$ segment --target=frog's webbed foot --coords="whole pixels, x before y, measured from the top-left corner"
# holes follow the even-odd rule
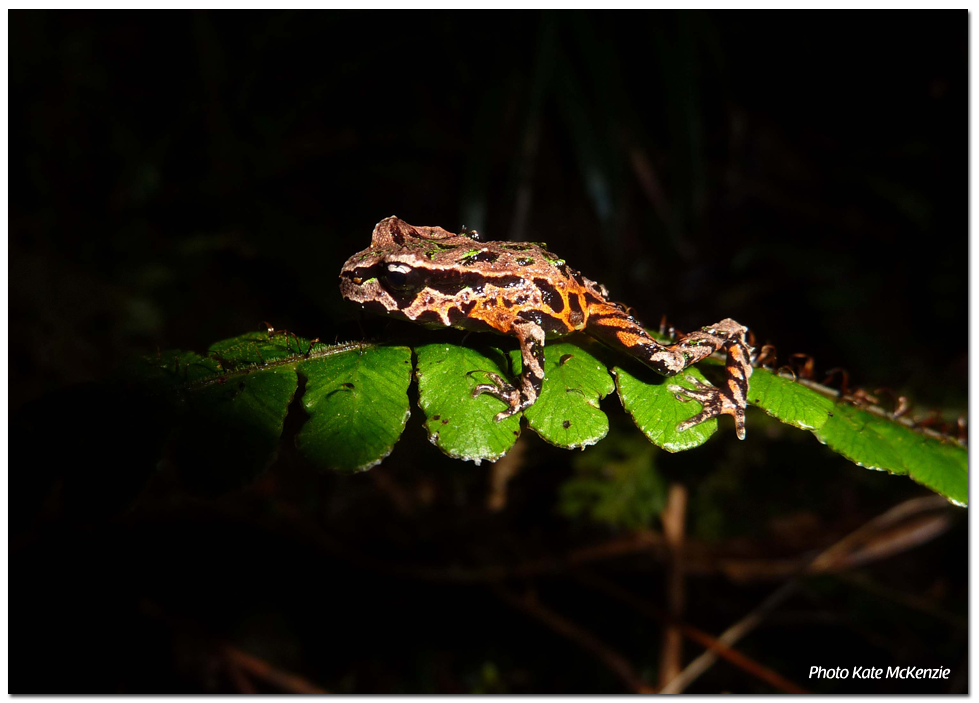
[[[484,370],[483,374],[493,383],[486,383],[478,384],[473,390],[471,397],[475,398],[483,394],[489,394],[507,404],[509,407],[495,416],[494,420],[498,422],[519,412],[533,403],[522,397],[521,391],[498,374]]]
[[[685,376],[686,380],[694,386],[692,390],[675,384],[668,387],[669,391],[675,394],[676,398],[682,402],[697,401],[702,405],[702,411],[693,417],[679,424],[675,430],[682,432],[707,420],[725,414],[733,416],[736,428],[736,433],[739,439],[745,439],[745,411],[746,401],[743,397],[732,392],[733,388],[720,388],[704,384],[692,376]]]

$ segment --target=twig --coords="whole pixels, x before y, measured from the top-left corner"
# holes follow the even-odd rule
[[[869,537],[863,533],[855,539],[848,538],[845,546],[848,551],[831,555],[817,563],[808,564],[809,572],[840,572],[890,557],[926,543],[946,532],[951,527],[952,517],[946,512],[921,517],[885,530],[881,524],[879,531]],[[785,578],[795,574],[807,564],[803,558],[775,560],[721,560],[720,569],[731,579],[740,582],[765,578]],[[936,508],[947,507],[944,501],[927,498],[922,500],[933,501]]]
[[[401,516],[410,517],[415,514],[415,507],[414,502],[409,492],[402,488],[392,476],[384,470],[377,470],[381,468],[380,466],[369,472],[369,476],[376,487],[390,499],[392,504]]]
[[[882,532],[852,551],[833,565],[834,570],[843,570],[880,560],[905,551],[930,541],[948,530],[952,523],[951,516],[947,512],[934,515],[925,516]]]
[[[276,509],[281,517],[302,528],[305,534],[311,535],[324,550],[356,566],[389,576],[445,583],[487,583],[534,576],[561,573],[580,565],[630,555],[645,554],[657,559],[665,559],[668,553],[664,536],[651,530],[642,530],[624,537],[572,550],[562,556],[543,556],[526,562],[480,566],[422,566],[406,564],[395,564],[352,550],[323,530],[321,525],[305,516],[296,507],[285,501],[276,501]],[[771,558],[725,557],[725,553],[736,549],[743,552],[736,542],[716,546],[688,539],[684,549],[684,570],[686,574],[723,574],[735,581],[782,580],[799,573],[810,562],[806,556]],[[943,498],[925,498],[935,507],[948,505]],[[830,570],[842,569],[846,562],[833,565]],[[894,555],[876,553],[875,558]],[[916,545],[906,543],[905,548]]]
[[[679,629],[674,623],[682,618],[684,606],[683,545],[687,497],[686,489],[680,483],[674,483],[670,487],[666,506],[661,516],[663,531],[670,554],[667,564],[666,581],[667,602],[670,619],[663,632],[659,672],[659,686],[664,686],[678,675],[681,671],[683,638]]]
[[[663,537],[647,529],[627,537],[573,550],[563,557],[544,557],[531,561],[515,564],[494,565],[470,568],[464,567],[410,567],[377,562],[363,556],[344,553],[345,557],[366,567],[371,567],[404,577],[441,582],[472,583],[494,582],[562,572],[576,565],[644,552],[663,546]]]
[[[716,641],[726,646],[731,647],[744,636],[760,624],[768,614],[780,605],[795,591],[799,580],[793,579],[774,592],[754,610],[719,636]],[[708,650],[694,660],[675,678],[660,690],[661,693],[679,693],[686,689],[691,683],[717,661],[717,654],[712,650]]]
[[[239,665],[230,657],[226,656],[226,665],[232,680],[238,692],[242,694],[257,694],[260,693],[244,673]]]
[[[899,504],[861,526],[816,556],[804,570],[774,592],[750,613],[729,628],[716,639],[724,645],[732,646],[761,623],[769,613],[779,606],[797,590],[805,574],[831,570],[837,567],[855,547],[866,541],[875,533],[920,512],[949,506],[943,497],[933,496],[908,500]],[[684,690],[717,660],[717,655],[712,651],[707,651],[693,661],[672,681],[661,689],[661,693],[678,693]]]
[[[522,465],[527,444],[526,440],[521,436],[516,442],[508,453],[492,465],[490,472],[490,489],[487,499],[487,510],[494,512],[502,511],[507,505],[507,487],[509,482],[519,471]]]
[[[638,693],[650,693],[654,691],[644,683],[624,657],[590,633],[542,605],[532,596],[518,596],[498,586],[494,591],[499,598],[508,604],[532,616],[556,632],[596,655],[608,668],[620,678],[630,691]]]
[[[300,676],[280,670],[267,662],[227,644],[224,648],[224,653],[232,665],[244,670],[287,692],[305,694],[327,694],[327,691],[309,682]]]
[[[144,597],[139,603],[139,609],[142,615],[154,621],[164,623],[170,630],[188,633],[212,654],[225,662],[233,681],[241,693],[255,692],[254,687],[244,674],[245,671],[290,693],[323,694],[328,692],[312,684],[300,676],[283,671],[256,656],[249,654],[226,642],[218,641],[195,621],[178,613],[168,612],[157,602]]]
[[[844,560],[849,552],[856,548],[859,544],[866,542],[875,534],[913,515],[930,510],[948,507],[947,501],[939,496],[930,496],[905,501],[895,506],[884,513],[872,519],[819,554],[808,566],[808,571],[823,571],[830,570]]]
[[[769,668],[757,662],[746,655],[718,641],[715,637],[684,622],[675,620],[668,614],[613,583],[592,574],[579,571],[575,575],[578,580],[587,585],[595,588],[627,604],[646,616],[664,623],[673,624],[687,638],[714,652],[720,657],[758,679],[785,693],[808,693],[808,692]]]

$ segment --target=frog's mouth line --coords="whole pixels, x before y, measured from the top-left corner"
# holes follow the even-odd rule
[[[409,272],[404,282],[396,284],[390,280],[387,266],[383,261],[368,267],[357,268],[351,271],[343,271],[340,276],[340,293],[345,299],[362,304],[375,303],[380,305],[389,313],[403,310],[411,305],[416,299],[420,290],[424,288],[425,282],[421,271]]]
[[[356,303],[363,303],[373,300],[380,302],[380,298],[389,297],[381,286],[378,274],[381,269],[377,266],[353,270],[340,273],[340,291],[343,298]],[[390,305],[385,304],[386,308],[397,308],[393,300]]]
[[[352,271],[342,271],[340,275],[341,283],[348,283],[357,286],[361,286],[377,279],[383,268],[379,265],[374,265],[370,267],[358,268]]]

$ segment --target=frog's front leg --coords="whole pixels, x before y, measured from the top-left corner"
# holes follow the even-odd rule
[[[477,385],[472,394],[474,398],[484,393],[488,393],[508,404],[509,408],[497,414],[494,419],[498,422],[533,405],[541,391],[544,375],[544,357],[545,333],[540,325],[532,321],[519,318],[512,323],[513,333],[517,336],[520,346],[522,361],[522,372],[516,380],[516,386],[508,382],[496,373],[486,373],[492,383]]]
[[[746,438],[744,418],[751,372],[750,351],[745,341],[746,328],[732,319],[726,319],[686,335],[672,345],[662,345],[651,338],[637,321],[622,308],[614,304],[609,304],[590,313],[586,330],[594,336],[615,347],[622,349],[662,375],[673,376],[718,351],[726,352],[726,370],[724,384],[720,387],[708,386],[695,381],[695,389],[688,389],[675,385],[668,387],[681,401],[696,400],[704,406],[699,414],[678,425],[677,430],[682,431],[722,414],[732,415],[735,421],[737,436],[741,439]]]

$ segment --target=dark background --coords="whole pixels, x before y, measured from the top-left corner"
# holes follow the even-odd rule
[[[649,685],[656,686],[661,626],[576,581],[568,570],[486,584],[422,578],[424,570],[534,562],[632,534],[556,508],[576,457],[525,433],[521,466],[504,511],[486,510],[489,468],[447,460],[425,441],[416,414],[390,459],[363,476],[337,477],[304,465],[285,442],[279,461],[256,480],[216,495],[199,493],[159,467],[138,431],[152,421],[101,385],[126,357],[163,348],[203,349],[216,340],[273,325],[330,342],[403,333],[399,325],[360,319],[337,294],[337,273],[347,256],[367,246],[374,222],[394,213],[413,224],[476,228],[488,239],[540,239],[655,326],[663,313],[682,330],[734,316],[780,352],[812,354],[820,371],[843,365],[855,386],[892,388],[953,419],[967,408],[967,17],[965,13],[597,13],[475,12],[87,13],[10,12],[10,678],[13,692],[281,691],[285,687],[254,676],[245,684],[224,651],[232,645],[334,692],[613,692],[627,690],[595,654],[508,603],[506,595],[527,591],[622,654]],[[738,648],[802,686],[821,692],[966,691],[966,512],[955,509],[941,538],[860,570],[877,591],[832,577],[813,580]],[[901,499],[928,494],[908,480],[862,470],[819,446],[811,436],[750,415],[747,442],[738,444],[728,423],[699,451],[654,457],[659,475],[690,490],[688,531],[718,562],[734,546],[762,559],[816,552]],[[685,620],[716,635],[760,603],[781,581],[736,582],[709,566],[688,577]],[[810,665],[950,666],[950,681],[861,683],[806,680]],[[662,606],[664,559],[642,554],[598,562],[603,575]],[[721,661],[694,683],[691,692],[770,692],[770,686]],[[636,435],[610,397],[614,442]],[[685,662],[701,650],[687,643]]]

